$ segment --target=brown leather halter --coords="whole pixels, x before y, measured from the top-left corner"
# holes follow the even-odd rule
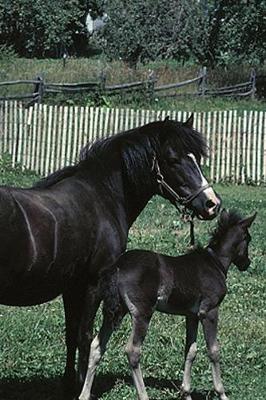
[[[204,185],[190,195],[186,197],[181,196],[166,182],[162,173],[161,172],[158,161],[155,154],[153,157],[151,171],[156,173],[156,179],[159,186],[160,191],[163,195],[163,188],[173,197],[175,206],[180,213],[183,220],[190,223],[190,243],[192,246],[195,244],[194,229],[194,222],[193,220],[194,216],[194,212],[189,209],[188,206],[200,193],[209,187],[209,184]],[[180,206],[184,207],[181,210]]]

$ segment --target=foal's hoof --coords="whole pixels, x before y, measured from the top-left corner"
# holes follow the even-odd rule
[[[199,310],[198,315],[197,315],[200,321],[201,319],[201,322],[204,318],[205,319],[207,314],[205,310]]]
[[[189,392],[185,390],[184,389],[182,385],[180,389],[181,396],[183,400],[192,400],[192,398],[190,392]]]

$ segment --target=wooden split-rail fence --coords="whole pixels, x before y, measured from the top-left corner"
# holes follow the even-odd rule
[[[26,108],[20,103],[7,101],[0,103],[0,155],[11,154],[13,166],[20,164],[22,168],[35,171],[41,175],[46,175],[64,166],[75,163],[78,158],[80,149],[86,144],[113,135],[118,132],[126,130],[157,120],[163,120],[166,116],[181,121],[185,121],[191,113],[180,111],[163,111],[71,106],[51,106],[39,104]],[[212,182],[228,181],[235,183],[248,183],[261,184],[266,183],[266,112],[260,111],[248,111],[229,110],[194,113],[194,127],[205,135],[209,148],[209,157],[202,161]]]
[[[37,102],[41,103],[45,95],[50,95],[62,94],[71,96],[74,94],[86,94],[92,96],[96,104],[99,103],[101,97],[105,96],[109,97],[118,95],[122,96],[133,95],[140,95],[145,97],[149,101],[160,98],[169,98],[181,96],[205,96],[244,97],[255,97],[256,89],[256,74],[254,69],[251,70],[249,80],[234,85],[230,85],[218,88],[208,88],[208,80],[207,67],[202,67],[196,77],[181,82],[177,82],[161,85],[157,85],[157,80],[153,71],[150,71],[148,79],[140,81],[111,85],[107,85],[105,75],[101,73],[98,80],[93,82],[65,83],[51,83],[44,81],[43,77],[39,76],[34,80],[20,80],[0,82],[0,101],[13,100],[17,100],[24,101],[26,106],[30,106]],[[20,91],[15,94],[8,94],[8,88],[13,87],[18,89],[21,85],[33,87],[33,93],[21,93]],[[180,91],[181,88],[188,88],[188,90]]]

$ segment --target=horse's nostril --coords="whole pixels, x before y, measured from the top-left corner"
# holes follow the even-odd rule
[[[205,205],[207,206],[205,207],[209,209],[214,207],[215,205],[215,203],[211,200],[207,200]]]

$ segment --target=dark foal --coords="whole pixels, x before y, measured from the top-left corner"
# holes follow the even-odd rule
[[[233,212],[228,213],[225,209],[221,214],[218,227],[207,247],[203,249],[199,248],[190,253],[177,257],[172,257],[144,250],[137,250],[129,251],[120,257],[114,271],[105,275],[102,280],[104,299],[104,315],[103,324],[99,333],[92,342],[91,351],[86,379],[80,400],[89,400],[96,367],[105,351],[107,343],[113,331],[119,324],[128,311],[132,317],[133,329],[126,350],[139,400],[147,400],[148,396],[144,384],[140,367],[140,350],[148,329],[150,320],[155,310],[167,313],[182,315],[186,315],[186,336],[184,376],[181,390],[185,400],[191,400],[190,390],[191,386],[191,368],[196,355],[196,341],[199,321],[201,321],[211,363],[214,387],[221,400],[228,400],[222,383],[219,362],[219,351],[217,338],[218,307],[226,293],[226,277],[230,264],[234,263],[240,271],[245,271],[251,263],[248,254],[248,245],[251,239],[248,230],[255,218],[256,214],[245,219]]]

